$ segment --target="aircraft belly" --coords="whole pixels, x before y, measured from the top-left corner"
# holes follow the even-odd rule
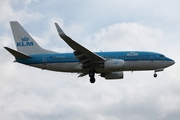
[[[161,68],[165,68],[167,63],[167,61],[149,61],[151,60],[147,61],[148,60],[144,61],[140,61],[141,60],[137,61],[125,61],[124,64],[124,68],[121,70],[106,70],[103,68],[102,67],[96,68],[96,72],[101,73],[105,72],[122,71],[134,71],[149,70],[153,70]],[[77,61],[76,63],[55,63],[39,64],[32,64],[29,66],[33,66],[38,68],[50,70],[54,71],[67,72],[87,72],[90,70],[88,69],[82,69],[81,67],[81,63],[80,65]]]
[[[77,67],[78,63],[48,63],[46,64],[32,64],[31,66],[37,67],[38,68],[50,70],[54,71],[67,72],[74,72],[83,71],[79,69],[80,70],[76,69],[76,65]]]
[[[144,61],[125,61],[124,70],[125,71],[129,71],[144,70],[154,70],[160,68],[164,68],[164,64],[163,63],[165,62],[161,61],[149,61],[151,60],[147,61],[148,60]]]

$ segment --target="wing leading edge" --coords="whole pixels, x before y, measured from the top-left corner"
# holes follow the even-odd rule
[[[82,62],[82,67],[85,68],[91,68],[95,67],[95,65],[102,63],[106,60],[102,57],[93,52],[92,52],[75,41],[73,40],[65,34],[57,23],[55,23],[55,25],[57,29],[59,36],[74,50],[74,54],[80,62],[81,64]]]

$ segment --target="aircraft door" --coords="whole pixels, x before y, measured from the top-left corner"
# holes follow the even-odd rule
[[[43,56],[45,57],[42,57],[42,64],[45,65],[47,64],[47,57]]]
[[[153,61],[154,61],[154,56],[155,58],[154,54],[150,54],[150,60]]]

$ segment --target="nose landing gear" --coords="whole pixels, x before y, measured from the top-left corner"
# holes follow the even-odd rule
[[[157,76],[157,74],[155,72],[153,76],[154,76],[155,79]]]
[[[159,72],[164,70],[164,68],[159,68],[161,69],[157,69],[154,71],[154,75],[153,75],[155,79],[157,76],[156,72]]]

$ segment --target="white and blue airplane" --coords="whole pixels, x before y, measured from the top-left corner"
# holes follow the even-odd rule
[[[174,64],[174,60],[164,56],[163,54],[153,52],[135,51],[131,51],[109,52],[93,52],[89,50],[75,41],[73,40],[64,33],[57,23],[55,23],[59,36],[75,51],[72,53],[59,53],[51,51],[41,48],[38,44],[27,32],[17,21],[11,21],[10,23],[15,42],[17,49],[17,51],[7,47],[3,47],[12,54],[15,58],[15,62],[43,69],[55,71],[65,72],[69,72],[73,73],[75,72],[80,74],[79,77],[82,77],[89,74],[91,84],[95,82],[95,74],[99,74],[106,79],[123,79],[123,71],[135,71],[150,70],[154,70],[154,77],[158,77],[157,76],[156,72],[162,71],[166,68]]]

